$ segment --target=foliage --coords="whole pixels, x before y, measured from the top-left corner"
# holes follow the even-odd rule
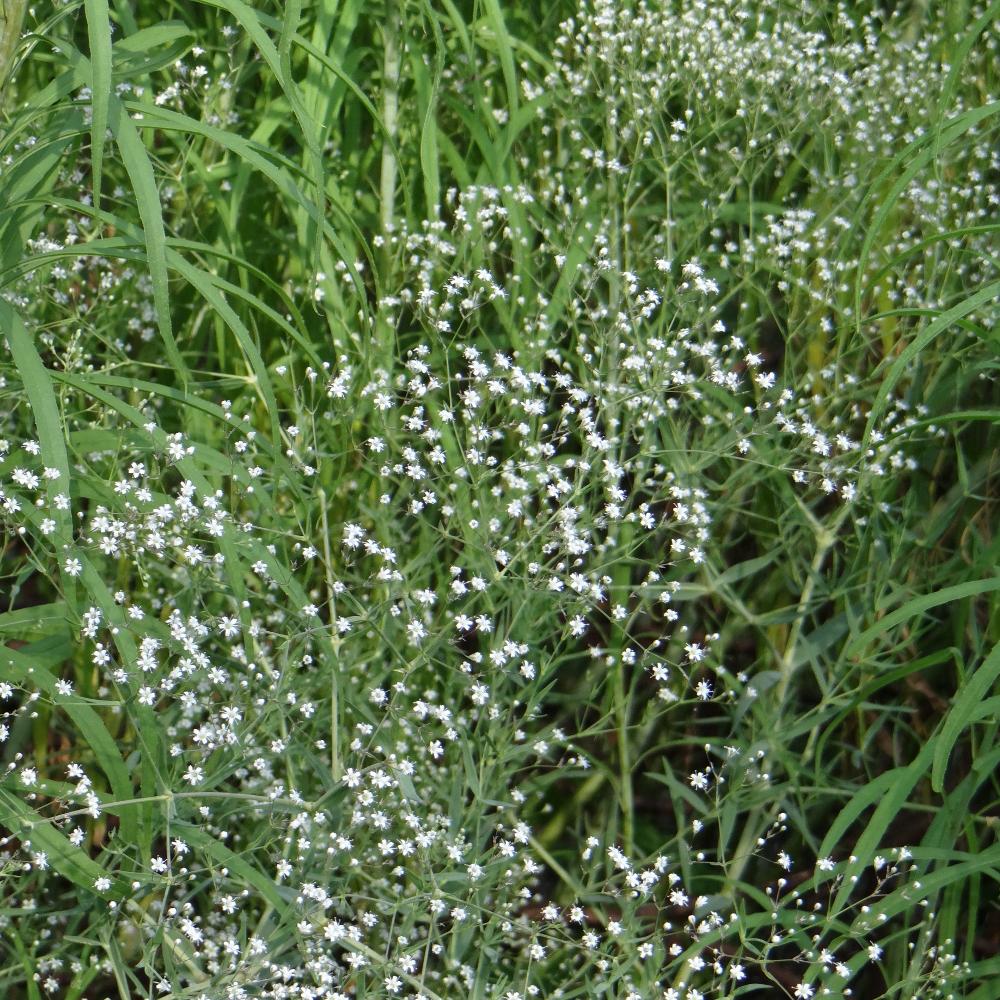
[[[785,4],[781,0],[524,2],[65,1],[6,5],[1,27],[0,384],[0,755],[0,987],[9,998],[486,998],[995,997],[1000,976],[998,800],[1000,633],[996,482],[999,159],[995,94],[1000,5]]]

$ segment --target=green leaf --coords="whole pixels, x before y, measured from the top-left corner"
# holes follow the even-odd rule
[[[16,609],[0,614],[0,634],[21,636],[41,632],[48,634],[64,628],[68,618],[68,612],[64,602],[58,601]]]
[[[850,847],[850,853],[857,858],[853,873],[858,874],[872,859],[891,822],[897,817],[920,778],[926,774],[934,747],[934,741],[930,740],[923,747],[915,759],[907,766],[884,772],[857,792],[839,814],[826,835],[818,853],[820,857],[833,854],[850,827],[865,809],[875,806],[875,811],[862,834]],[[853,885],[848,878],[838,893],[832,909],[835,914],[841,910],[853,889]]]
[[[490,39],[496,48],[500,63],[506,91],[506,107],[512,117],[516,114],[519,104],[519,98],[514,58],[510,35],[505,24],[501,7],[497,0],[484,0],[486,16],[492,30]]]
[[[289,908],[289,902],[283,895],[277,883],[251,864],[246,858],[245,854],[237,854],[217,839],[198,826],[178,821],[173,826],[179,836],[237,875],[258,891],[265,900],[280,914],[286,913]]]
[[[844,650],[844,655],[848,656],[861,652],[878,636],[900,624],[911,621],[926,611],[939,606],[1000,589],[1000,576],[984,580],[969,581],[944,588],[931,594],[921,595],[908,601],[899,608],[883,617],[873,625],[849,641]]]
[[[102,876],[111,879],[112,887],[101,897],[120,900],[127,897],[129,890],[127,884],[117,875],[108,871],[91,859],[84,850],[72,845],[69,840],[55,829],[51,821],[40,817],[9,789],[0,788],[0,821],[23,842],[30,841],[32,851],[45,852],[50,866],[74,884],[90,893],[95,893],[95,881]]]
[[[108,125],[109,102],[111,98],[112,58],[111,28],[107,0],[85,0],[85,6],[90,50],[92,119],[91,124],[91,153],[93,202],[95,207],[100,208],[105,136]]]
[[[181,355],[173,333],[166,261],[166,242],[160,198],[151,162],[137,129],[123,103],[113,95],[110,102],[110,126],[115,135],[123,163],[130,179],[143,228],[158,328],[169,361],[183,383],[190,381],[190,373]]]
[[[1000,643],[998,643],[980,667],[964,685],[946,716],[934,740],[934,749],[931,784],[934,790],[940,792],[943,788],[945,771],[953,748],[961,733],[977,716],[978,711],[1000,674]]]
[[[127,769],[122,759],[118,744],[94,709],[75,697],[59,695],[56,689],[57,676],[44,667],[32,654],[55,643],[58,655],[56,662],[67,659],[74,649],[67,636],[50,636],[46,644],[38,643],[18,651],[0,645],[0,678],[44,692],[72,722],[108,779],[115,801],[126,802],[134,797],[133,786]],[[120,835],[131,843],[140,843],[140,830],[134,807],[120,806],[112,810],[120,819]],[[144,832],[142,836],[148,840],[150,835]],[[142,845],[148,850],[148,843]]]
[[[7,302],[0,299],[0,328],[6,337],[14,363],[23,383],[38,435],[43,463],[59,471],[59,478],[49,484],[49,498],[53,516],[61,525],[61,534],[68,539],[72,525],[72,513],[70,507],[62,511],[56,509],[53,499],[57,492],[70,493],[70,472],[61,419],[51,379],[20,316]]]
[[[1000,296],[1000,281],[994,281],[970,295],[957,305],[942,313],[919,333],[899,354],[891,364],[882,378],[865,427],[864,440],[868,441],[878,419],[884,410],[892,391],[905,374],[910,364],[930,343],[933,339],[954,325],[961,319]]]

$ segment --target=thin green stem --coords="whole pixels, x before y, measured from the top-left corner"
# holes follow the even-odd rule
[[[340,740],[340,707],[338,663],[331,663],[330,680],[331,704],[330,743],[331,773],[334,781],[339,781],[342,773],[339,750]],[[325,490],[319,490],[321,528],[324,562],[332,627],[334,618],[335,600],[335,583],[332,567],[332,555],[330,545],[330,534],[327,513],[328,502]]]
[[[382,123],[384,127],[381,156],[380,191],[380,223],[384,242],[381,255],[383,278],[389,274],[392,252],[391,235],[395,227],[395,203],[398,166],[395,146],[398,130],[400,61],[399,32],[400,13],[396,0],[385,0],[385,11],[382,25],[383,43],[382,87]],[[377,363],[385,365],[390,372],[393,352],[393,332],[388,319],[380,310],[378,316],[378,354]]]
[[[28,5],[27,0],[3,0],[2,9],[0,13],[0,111],[4,107],[13,70],[13,65],[17,49],[21,38],[24,20]]]
[[[777,705],[780,712],[796,667],[795,657],[811,599],[826,560],[836,541],[839,530],[851,508],[845,505],[839,510],[830,527],[819,527],[816,533],[816,550],[798,602],[796,617],[790,629],[784,652],[779,663],[779,679],[775,687]]]

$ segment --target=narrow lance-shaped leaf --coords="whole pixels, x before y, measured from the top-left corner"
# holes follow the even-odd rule
[[[105,136],[108,125],[109,102],[111,95],[112,59],[111,28],[107,0],[85,0],[85,4],[90,50],[91,80],[91,151],[93,200],[95,207],[100,208]]]

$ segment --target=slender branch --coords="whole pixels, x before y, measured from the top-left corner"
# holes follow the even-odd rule
[[[779,680],[776,686],[776,699],[780,711],[786,697],[789,685],[796,668],[795,658],[799,641],[814,590],[826,560],[837,539],[837,534],[851,508],[846,504],[840,510],[829,528],[821,527],[817,530],[815,555],[809,569],[809,573],[798,602],[797,615],[790,630],[784,653],[779,663]]]

